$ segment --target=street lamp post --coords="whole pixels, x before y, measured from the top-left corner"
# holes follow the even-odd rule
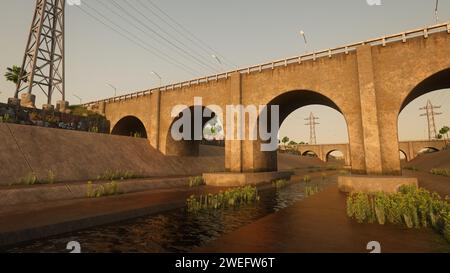
[[[114,88],[114,97],[118,96],[117,95],[117,88],[111,84],[110,83],[106,83],[106,85],[112,88],[113,90]]]
[[[82,98],[75,94],[72,95],[79,100],[81,106],[82,102]]]
[[[308,44],[305,32],[302,30],[301,29],[300,34],[303,38],[305,45],[305,53],[307,53],[308,49],[307,51],[307,46]]]
[[[435,13],[436,24],[440,23],[439,22],[438,8],[439,6],[439,0],[436,0]]]
[[[151,74],[155,76],[159,79],[159,87],[162,87],[162,78],[157,72],[153,71],[151,71]]]

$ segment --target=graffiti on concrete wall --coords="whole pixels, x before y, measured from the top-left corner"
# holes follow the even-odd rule
[[[110,129],[110,124],[103,116],[86,111],[80,114],[58,112],[56,111],[46,111],[39,109],[27,108],[0,103],[0,123],[13,123],[17,124],[38,126],[50,128],[57,128],[61,129],[82,131],[98,133],[104,133],[108,134]]]

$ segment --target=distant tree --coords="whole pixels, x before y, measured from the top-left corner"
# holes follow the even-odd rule
[[[303,141],[302,141],[299,143],[297,144],[303,145],[308,144]]]
[[[296,142],[291,140],[288,144],[288,145],[292,145],[293,146],[298,144]]]
[[[4,75],[7,81],[13,82],[16,86],[19,80],[19,76],[21,71],[21,67],[19,66],[13,65],[12,68],[10,67],[7,68],[7,72]],[[26,71],[23,71],[22,75],[26,75]],[[26,79],[25,80],[26,82]]]
[[[290,138],[286,136],[284,137],[283,137],[281,141],[282,141],[282,142],[285,147],[287,142],[288,143],[290,139],[288,139]]]
[[[444,138],[447,140],[449,139],[449,135],[450,127],[448,126],[444,126],[444,127],[440,129],[439,134],[446,137]]]
[[[438,134],[437,137],[438,140],[440,140],[444,137],[443,136],[442,134]]]

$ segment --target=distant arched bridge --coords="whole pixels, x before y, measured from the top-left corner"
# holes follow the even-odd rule
[[[301,155],[305,155],[309,153],[313,153],[321,160],[325,162],[327,161],[330,154],[336,151],[341,152],[346,166],[351,166],[350,148],[350,144],[325,144],[311,145],[305,144],[307,145],[301,145],[289,146],[289,149],[297,151],[297,153]],[[399,144],[400,149],[399,150],[405,157],[406,161],[412,160],[418,156],[423,149],[429,149],[439,151],[445,148],[449,142],[444,140],[417,140],[415,141],[400,141]]]

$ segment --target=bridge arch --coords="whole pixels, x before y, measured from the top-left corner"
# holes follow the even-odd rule
[[[346,157],[345,152],[338,149],[334,149],[327,151],[324,158],[325,160],[325,162],[329,162],[331,159],[331,157],[333,153],[337,153],[341,156],[343,161],[346,162]]]
[[[312,150],[308,150],[304,152],[303,151],[302,156],[317,157],[318,159],[319,155],[317,153]]]
[[[409,162],[408,155],[406,152],[401,149],[399,151],[400,160],[402,160],[403,158],[404,162]]]
[[[135,137],[143,138],[147,138],[147,131],[143,123],[140,119],[135,116],[127,116],[122,118],[114,125],[110,134],[117,135]]]
[[[217,123],[217,128],[223,130],[221,122],[221,117],[214,112],[215,111],[204,106],[193,106],[187,107],[181,110],[177,117],[173,118],[166,136],[165,149],[164,154],[170,156],[199,156],[200,149],[199,149],[201,142],[215,142],[215,140],[205,138],[205,126],[211,121],[216,118],[220,118],[220,123]],[[210,115],[209,117],[201,117],[201,126],[202,132],[201,136],[202,140],[196,139],[195,132],[195,112],[197,111],[203,115],[204,111]],[[185,128],[183,124],[178,128],[174,128],[174,125],[178,127],[181,123],[181,119],[189,120],[190,124],[190,128]],[[181,139],[174,139],[173,133],[177,135],[175,137]],[[180,124],[176,123],[180,122]]]
[[[419,101],[420,97],[421,97],[432,92],[440,91],[441,92],[449,92],[450,86],[450,67],[442,70],[432,73],[428,75],[424,78],[419,78],[420,80],[416,82],[416,85],[411,88],[404,97],[401,105],[398,111],[397,119],[398,138],[401,138],[400,134],[402,130],[406,130],[403,128],[412,124],[403,120],[405,116],[401,117],[403,113],[408,114],[412,109],[404,109],[415,101]],[[421,101],[421,105],[414,105],[414,115],[417,107],[424,107],[427,101],[423,100],[425,101]],[[439,101],[432,101],[430,100],[433,105],[440,103]],[[439,131],[440,127],[436,129]]]
[[[422,148],[418,150],[418,154],[421,154],[430,153],[438,152],[441,151],[437,148],[432,146],[428,146],[426,147],[422,147]]]
[[[349,139],[349,128],[345,115],[339,106],[332,99],[321,92],[316,91],[299,89],[285,92],[277,95],[270,100],[266,105],[269,107],[274,105],[279,106],[279,122],[280,128],[283,123],[288,117],[291,114],[295,111],[305,106],[316,105],[328,107],[335,110],[340,114],[342,114],[346,127],[346,134]],[[255,158],[257,158],[259,162],[264,162],[263,168],[257,169],[259,171],[272,171],[277,170],[277,156],[276,152],[260,152],[260,147],[261,141],[254,141],[254,147],[252,148]],[[324,160],[324,155],[318,146],[314,147],[316,145],[310,145],[312,148],[301,149],[303,157],[309,154],[316,156],[322,160]],[[267,127],[269,131],[271,131],[270,124],[270,119],[269,117]],[[270,107],[268,110],[270,114]]]
[[[450,67],[443,70],[438,71],[429,75],[424,79],[423,78],[411,89],[407,95],[403,100],[402,104],[399,110],[399,114],[407,105],[419,97],[428,93],[439,90],[446,89],[450,89]]]

